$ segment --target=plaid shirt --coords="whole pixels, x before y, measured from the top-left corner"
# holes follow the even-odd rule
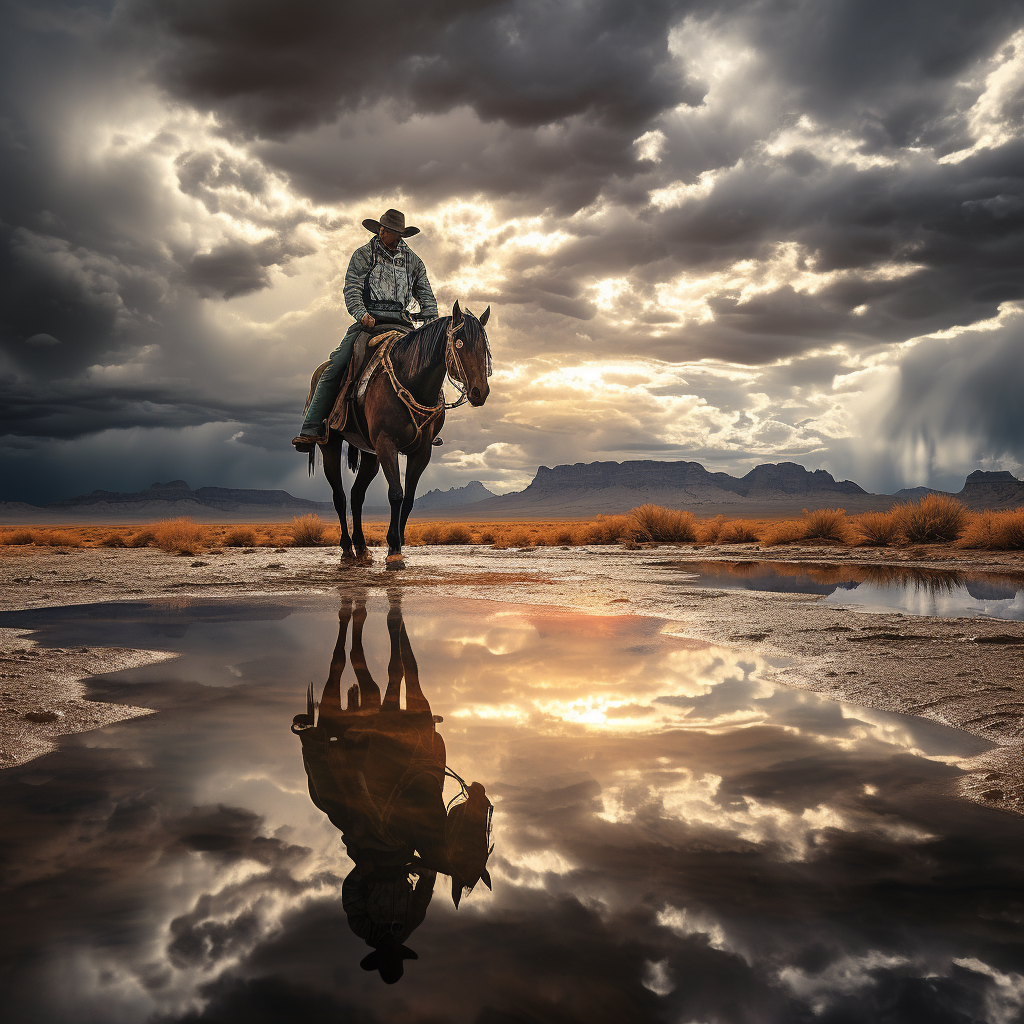
[[[407,311],[413,298],[419,304],[420,312],[427,321],[438,317],[437,304],[422,261],[403,240],[399,241],[396,251],[393,255],[375,238],[352,253],[345,279],[344,298],[348,311],[358,322],[366,312],[376,317],[375,311],[393,314],[400,311]],[[369,300],[364,302],[364,287],[369,273],[371,286]]]

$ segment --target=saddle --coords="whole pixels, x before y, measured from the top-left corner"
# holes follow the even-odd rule
[[[347,370],[331,412],[327,420],[328,431],[319,442],[326,442],[330,430],[343,431],[351,418],[354,422],[352,426],[365,436],[365,424],[360,423],[360,418],[356,413],[356,408],[361,406],[367,387],[380,368],[383,354],[396,341],[413,329],[402,324],[381,324],[361,332],[357,335]],[[330,364],[329,359],[318,366],[312,376],[304,410],[308,410],[321,375]]]

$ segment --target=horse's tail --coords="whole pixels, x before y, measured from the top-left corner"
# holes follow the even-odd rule
[[[360,451],[355,445],[348,443],[347,459],[349,468],[353,473],[358,471],[360,460]]]

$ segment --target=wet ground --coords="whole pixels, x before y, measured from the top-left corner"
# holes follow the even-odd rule
[[[715,642],[686,635],[679,616],[617,615],[508,601],[470,600],[398,583],[333,593],[115,602],[3,613],[0,624],[40,651],[103,648],[162,651],[174,658],[93,678],[85,684],[90,702],[156,712],[62,738],[58,749],[0,774],[3,882],[3,1006],[11,1021],[584,1021],[1017,1021],[1024,1013],[1024,817],[962,799],[963,766],[1006,747],[983,735],[790,687],[795,657],[771,652],[770,638]],[[355,830],[344,835],[311,800],[299,737],[289,730],[313,680],[321,714],[357,696],[373,720],[372,690],[405,677],[404,702],[411,707],[411,665],[426,701],[450,768],[483,786],[494,807],[488,874],[455,908],[447,878],[438,876],[418,927],[392,902],[386,913],[415,955],[394,988],[360,965],[371,949],[356,933],[366,923],[343,893]],[[658,577],[662,604],[732,600],[706,569],[702,585],[672,584],[682,569],[634,563],[640,591],[648,574]],[[1020,629],[1014,622],[952,621],[946,629],[985,636]],[[844,590],[802,598],[795,608],[850,615],[823,603]],[[788,597],[779,596],[771,618],[777,631]],[[419,868],[420,912],[429,872]],[[374,788],[371,757],[360,768]]]

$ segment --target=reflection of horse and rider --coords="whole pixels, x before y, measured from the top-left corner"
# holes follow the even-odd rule
[[[375,236],[352,254],[345,280],[344,299],[354,321],[329,358],[313,374],[300,433],[292,442],[298,451],[309,453],[311,472],[317,445],[322,453],[325,476],[330,483],[341,526],[340,545],[346,555],[368,555],[360,519],[366,489],[381,468],[387,480],[391,519],[387,535],[389,563],[400,561],[406,523],[413,506],[417,484],[431,457],[432,446],[438,443],[446,411],[468,401],[471,406],[482,406],[488,397],[491,360],[485,329],[491,307],[478,318],[455,302],[450,316],[441,317],[422,259],[404,242],[420,229],[406,225],[404,213],[391,209],[377,219],[362,222]],[[341,470],[342,443],[347,440],[349,468],[359,471],[352,485],[352,535],[350,540]],[[442,388],[449,379],[460,393],[455,401],[447,402]],[[404,489],[398,461],[399,454],[407,456]],[[424,324],[414,329],[415,319]]]
[[[455,907],[481,878],[491,887],[487,868],[492,807],[480,782],[468,786],[446,766],[445,744],[434,726],[438,722],[421,690],[417,668],[397,597],[392,596],[387,622],[391,645],[387,687],[383,697],[367,666],[361,641],[366,612],[364,600],[343,602],[339,615],[339,633],[321,703],[315,704],[310,683],[306,713],[295,716],[292,728],[302,742],[302,756],[312,800],[341,831],[354,867],[343,883],[342,900],[350,927],[375,950],[360,962],[365,970],[377,970],[385,982],[394,983],[403,975],[403,960],[418,958],[404,943],[425,917],[438,872],[450,876]],[[351,660],[357,681],[347,690],[347,705],[342,706],[341,679],[346,663],[345,643],[350,620],[352,624]],[[443,797],[445,775],[458,781],[461,790],[446,807]],[[406,684],[406,707],[399,704],[403,676]]]

